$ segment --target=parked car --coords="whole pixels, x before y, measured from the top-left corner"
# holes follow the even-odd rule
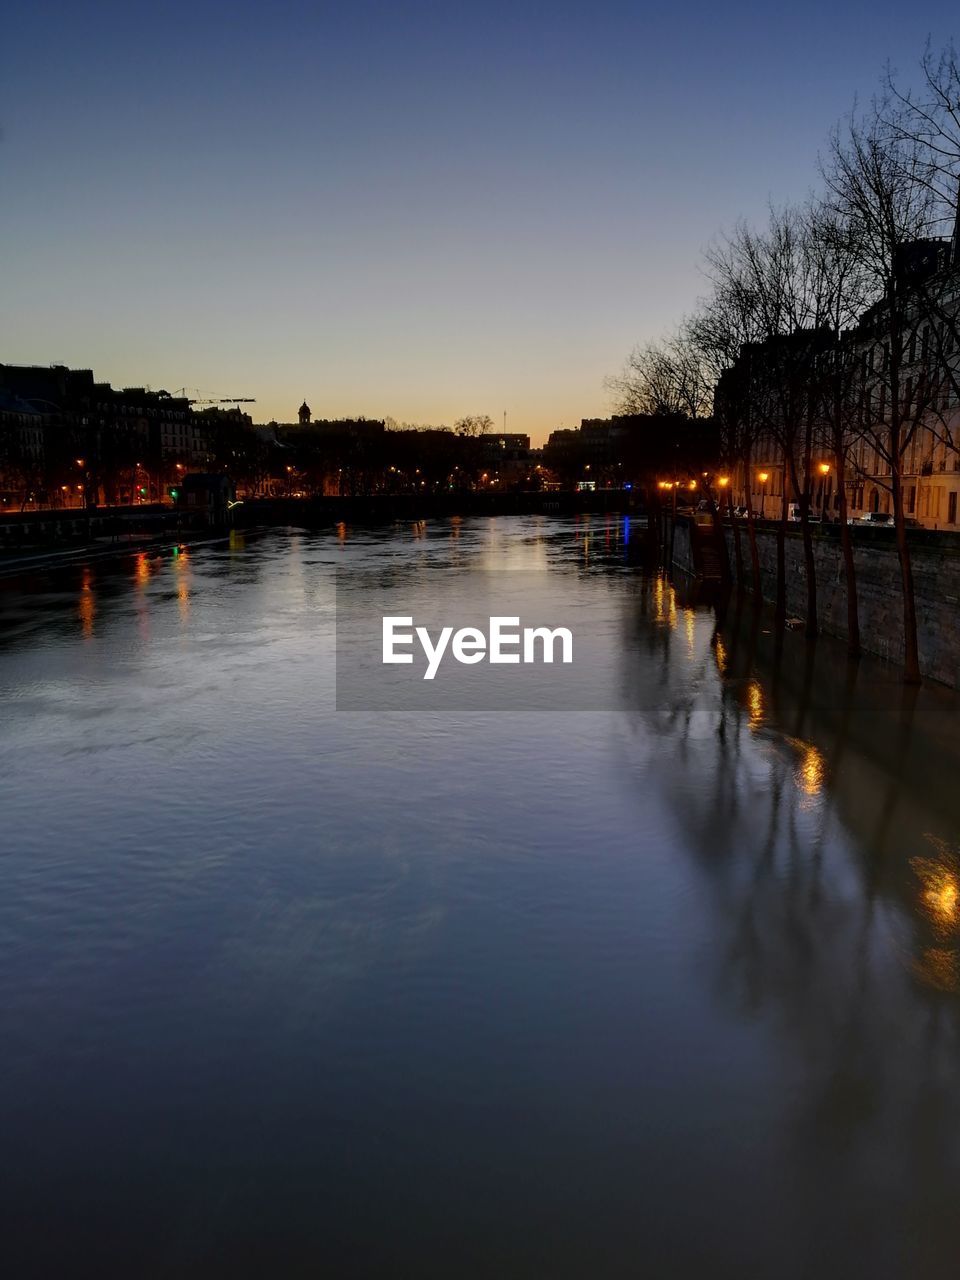
[[[854,524],[859,524],[876,527],[889,526],[893,524],[893,514],[889,512],[869,512],[859,516],[850,517],[847,523]]]

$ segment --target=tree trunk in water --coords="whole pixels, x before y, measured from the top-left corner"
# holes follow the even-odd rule
[[[861,656],[859,625],[857,583],[852,535],[847,519],[846,487],[844,481],[845,461],[842,449],[838,449],[835,454],[835,463],[838,480],[838,514],[840,522],[840,542],[844,565],[847,609],[847,646],[848,658],[856,660]]]
[[[785,625],[786,617],[785,547],[788,508],[784,492],[781,508],[781,516],[777,526],[776,543],[777,568],[776,583],[775,618],[777,630],[781,632]]]
[[[759,555],[756,532],[756,526],[752,510],[748,509],[748,530],[752,567],[752,592],[759,600],[762,596],[762,588]]]
[[[719,559],[723,584],[729,588],[732,578],[728,549],[723,529],[722,514],[722,508],[715,503],[712,493],[708,492],[707,498],[712,522],[712,532],[717,553]]]
[[[736,579],[738,590],[743,590],[743,561],[739,529],[734,513],[732,492],[728,486],[727,493],[727,505],[729,522],[733,533],[736,573]]]
[[[810,514],[812,479],[812,428],[814,417],[813,405],[809,405],[806,417],[803,460],[803,487],[795,485],[800,493],[800,506],[801,528],[807,591],[807,608],[805,634],[807,638],[815,638],[818,633],[818,620],[816,567],[810,523]]]
[[[805,495],[801,507],[801,525],[807,592],[807,612],[805,634],[808,638],[817,637],[818,630],[816,567],[808,508],[808,499]]]
[[[898,466],[895,466],[891,477],[897,548],[902,580],[904,643],[904,661],[903,680],[906,685],[917,685],[921,683],[918,647],[916,612],[912,563],[903,508],[901,479]]]

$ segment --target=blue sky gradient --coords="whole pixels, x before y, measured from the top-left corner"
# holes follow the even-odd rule
[[[909,74],[930,35],[938,47],[954,32],[956,7],[812,4],[776,11],[762,4],[415,4],[196,3],[24,4],[16,0],[6,21],[0,88],[0,205],[3,293],[0,360],[90,366],[112,382],[257,397],[256,419],[290,419],[305,395],[318,417],[360,413],[436,423],[484,411],[541,441],[551,428],[610,410],[603,383],[635,344],[671,328],[705,288],[697,264],[704,245],[739,216],[761,219],[768,202],[802,197],[816,182],[817,152],[856,94],[869,98],[887,59]]]

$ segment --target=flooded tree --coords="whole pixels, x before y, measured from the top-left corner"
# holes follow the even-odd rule
[[[890,492],[902,589],[905,683],[919,683],[920,671],[913,569],[908,539],[903,480],[906,455],[932,408],[937,380],[922,357],[928,318],[919,285],[942,266],[937,246],[930,238],[937,213],[930,158],[921,142],[890,129],[877,105],[861,116],[854,116],[834,134],[824,174],[828,190],[827,203],[848,231],[850,248],[863,275],[872,304],[859,324],[862,355],[861,431],[867,436],[876,456],[886,464],[887,477],[873,479]]]

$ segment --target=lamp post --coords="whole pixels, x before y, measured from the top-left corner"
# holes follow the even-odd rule
[[[726,498],[729,515],[731,520],[733,519],[732,494],[730,487],[730,477],[726,475],[721,475],[716,478],[716,483],[719,493],[718,509],[722,515],[722,510],[724,498]]]
[[[820,483],[820,504],[821,520],[825,519],[826,513],[826,480],[831,470],[831,464],[825,461],[818,463],[818,471],[821,478]]]
[[[761,498],[760,519],[764,518],[765,495],[766,491],[765,487],[770,474],[766,471],[761,471],[756,474],[761,487]]]

